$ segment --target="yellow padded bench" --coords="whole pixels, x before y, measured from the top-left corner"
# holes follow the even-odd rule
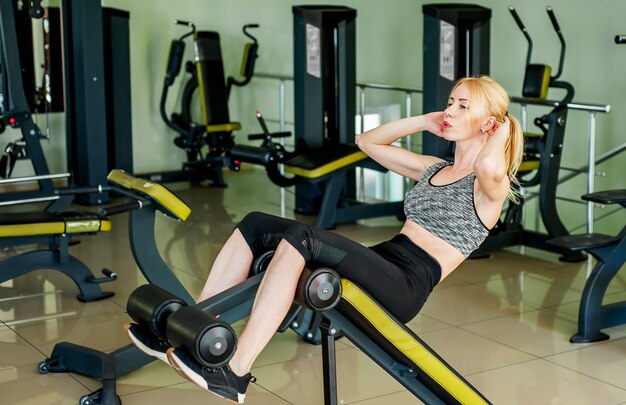
[[[295,157],[285,162],[284,166],[285,172],[309,179],[319,178],[345,167],[367,159],[367,155],[363,152],[355,144],[340,144],[330,147],[313,150]]]
[[[0,237],[4,238],[10,237],[50,235],[73,234],[81,234],[111,231],[111,223],[108,219],[93,213],[83,212],[61,212],[57,213],[47,212],[20,212],[18,213],[8,213],[0,214]]]
[[[160,184],[156,183],[140,178],[135,177],[119,169],[114,169],[108,175],[107,180],[111,183],[148,197],[157,204],[158,209],[165,214],[180,221],[185,221],[191,213],[190,207],[177,197],[169,190]]]
[[[316,223],[317,227],[325,229],[333,228],[336,224],[351,222],[362,219],[385,216],[397,216],[402,215],[402,201],[366,203],[344,195],[346,179],[346,171],[357,167],[386,172],[387,170],[371,159],[354,144],[336,144],[326,146],[322,148],[311,150],[287,160],[284,164],[284,172],[311,183],[319,183],[324,182],[322,187],[323,195]]]
[[[484,396],[401,322],[397,320],[382,307],[366,292],[357,285],[346,279],[342,279],[342,297],[335,309],[323,314],[335,326],[364,352],[421,400],[429,404],[468,404],[477,405],[490,403]],[[336,310],[342,316],[338,318],[332,314]]]

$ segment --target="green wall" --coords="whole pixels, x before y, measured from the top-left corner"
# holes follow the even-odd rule
[[[422,88],[422,66],[423,16],[420,7],[425,3],[412,0],[348,0],[340,2],[273,0],[256,1],[250,0],[105,0],[102,5],[128,10],[130,14],[134,165],[137,172],[179,168],[184,153],[172,145],[173,132],[165,127],[158,113],[158,106],[169,43],[172,38],[180,35],[185,29],[172,23],[175,18],[194,21],[198,29],[219,31],[226,75],[238,75],[243,46],[247,39],[240,31],[245,23],[258,23],[261,27],[255,31],[260,44],[257,72],[292,76],[293,52],[291,6],[301,4],[336,4],[357,8],[357,82],[382,83]],[[551,64],[555,69],[558,62],[559,43],[545,11],[547,4],[554,8],[568,45],[562,78],[573,83],[576,89],[575,102],[611,104],[611,114],[597,114],[597,155],[626,142],[626,96],[626,81],[623,76],[626,71],[626,45],[618,46],[613,43],[614,34],[626,33],[626,3],[609,0],[554,0],[549,3],[532,0],[505,2],[486,0],[479,2],[457,2],[478,4],[492,9],[491,36],[491,75],[513,95],[521,94],[527,43],[507,10],[509,3],[516,7],[535,42],[533,62]],[[230,99],[231,119],[242,122],[244,128],[236,134],[240,143],[250,133],[259,132],[253,113],[259,107],[268,118],[277,118],[278,102],[278,82],[266,79],[255,79],[245,89],[235,88]],[[588,113],[572,111],[567,127],[563,166],[580,167],[587,162]],[[53,139],[45,146],[52,170],[64,170],[63,117],[50,117]],[[597,168],[607,172],[607,177],[596,178],[596,189],[626,187],[624,165],[614,160]],[[562,207],[567,227],[574,228],[584,223],[585,207],[563,202]],[[368,106],[403,102],[405,96],[371,90],[368,94]],[[580,175],[578,180],[566,183],[559,190],[559,194],[576,200],[585,190],[587,180]],[[293,122],[292,85],[287,85],[287,120]],[[598,226],[615,230],[624,214],[620,218],[600,221]],[[413,99],[414,115],[421,111],[420,96]],[[531,117],[546,110],[530,109]],[[518,106],[513,106],[510,113],[519,114]],[[557,99],[560,94],[556,91],[548,97]],[[176,84],[171,93],[174,97],[179,89]],[[170,108],[174,107],[175,98],[170,96]],[[45,118],[39,117],[40,124],[45,126]],[[187,54],[191,57],[191,46],[187,46]]]

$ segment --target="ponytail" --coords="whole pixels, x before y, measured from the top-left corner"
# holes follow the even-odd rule
[[[515,190],[519,184],[517,177],[517,173],[522,162],[523,158],[524,142],[524,138],[520,122],[514,117],[510,115],[507,115],[510,123],[510,132],[505,145],[505,158],[507,165],[507,175],[511,183],[511,187],[508,194],[508,198],[515,203],[519,203],[519,195]]]

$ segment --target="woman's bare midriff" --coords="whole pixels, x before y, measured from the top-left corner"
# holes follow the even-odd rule
[[[438,261],[441,267],[441,277],[440,281],[444,279],[457,267],[465,260],[464,255],[447,242],[434,235],[421,226],[411,221],[406,221],[400,232],[408,237],[414,243],[429,254]]]

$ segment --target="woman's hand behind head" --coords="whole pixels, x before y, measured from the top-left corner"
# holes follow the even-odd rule
[[[496,135],[501,136],[505,138],[509,136],[510,130],[510,122],[508,116],[504,116],[503,122],[497,122],[497,120],[491,130],[489,130],[488,135],[490,136],[494,136]]]
[[[442,126],[445,114],[442,110],[438,112],[433,112],[425,114],[424,117],[427,123],[427,130],[437,136],[442,137],[443,135],[443,130]]]

